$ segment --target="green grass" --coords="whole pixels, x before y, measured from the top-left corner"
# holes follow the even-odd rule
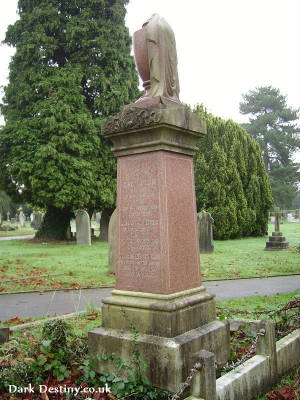
[[[217,306],[231,311],[235,318],[241,318],[256,319],[255,315],[251,315],[239,314],[238,311],[257,312],[255,311],[261,312],[265,310],[277,310],[291,301],[299,298],[300,294],[300,290],[288,293],[280,293],[273,296],[260,296],[230,299],[222,301],[217,301]],[[268,314],[260,314],[259,319],[268,317]]]
[[[77,246],[75,242],[37,242],[33,240],[13,240],[11,241],[0,241],[0,293],[23,291],[72,288],[93,287],[114,284],[114,274],[110,273],[108,267],[108,242],[93,241],[92,246]],[[215,250],[214,254],[200,254],[201,266],[204,280],[221,279],[231,279],[243,277],[259,277],[299,273],[299,254],[296,250],[296,246],[300,244],[300,237],[299,233],[300,223],[285,223],[280,226],[283,233],[290,244],[290,249],[283,251],[264,251],[265,243],[269,237],[255,238],[249,238],[214,242]]]
[[[299,273],[299,254],[296,250],[296,246],[300,244],[300,223],[290,223],[286,222],[281,225],[281,230],[290,246],[289,250],[279,251],[264,251],[266,241],[268,241],[268,236],[256,238],[247,238],[223,241],[214,241],[215,250],[213,254],[200,254],[202,275],[204,280],[241,278],[250,277],[259,277]],[[269,236],[274,229],[274,225],[269,225]]]
[[[272,321],[275,325],[275,337],[276,341],[280,339],[299,327],[299,308],[300,290],[290,293],[278,294],[274,296],[260,296],[223,301],[217,303],[217,316],[222,320],[226,318],[230,319],[259,320],[267,319]],[[242,337],[239,338],[243,341]]]
[[[107,265],[107,243],[94,241],[90,247],[77,245],[73,242],[66,244],[65,242],[59,243],[37,243],[32,240],[20,241],[13,240],[0,242],[0,292],[7,292],[69,288],[92,287],[104,285],[110,285],[114,283],[114,275],[109,272]],[[13,279],[21,279],[18,281],[13,281]]]
[[[99,310],[96,312],[90,312],[82,313],[66,319],[64,320],[68,323],[71,324],[73,333],[78,336],[82,336],[87,337],[88,332],[93,329],[97,328],[102,325],[102,320],[101,313]],[[27,327],[23,329],[11,331],[12,333],[12,339],[16,339],[28,335],[28,331],[33,336],[38,338],[41,334],[42,326],[43,328],[43,322],[37,326]],[[2,325],[11,327],[13,325],[4,321]],[[31,320],[26,322],[33,322],[41,319],[36,318]],[[47,316],[42,319],[47,319]]]
[[[30,222],[26,222],[26,226],[24,228],[20,228],[17,224],[10,224],[9,225],[18,229],[11,231],[0,231],[0,238],[3,237],[9,237],[27,235],[32,235],[35,233],[34,229],[30,226]],[[6,223],[5,222],[4,226],[9,224]]]

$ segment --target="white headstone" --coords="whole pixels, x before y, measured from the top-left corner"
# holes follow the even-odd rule
[[[26,224],[25,223],[26,219],[24,214],[23,211],[20,211],[19,215],[19,219],[20,227],[23,228],[24,228]]]
[[[293,214],[289,213],[288,215],[287,213],[287,221],[290,222],[297,222],[297,220]]]
[[[39,211],[33,213],[33,217],[31,223],[31,227],[36,230],[38,230],[39,229],[41,224],[43,220],[43,216],[45,215]]]
[[[100,223],[101,217],[101,212],[97,212],[96,215],[96,222],[99,223]]]

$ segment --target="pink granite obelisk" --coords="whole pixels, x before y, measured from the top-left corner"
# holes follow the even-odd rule
[[[133,349],[132,334],[129,327],[129,321],[139,333],[138,343],[140,355],[151,367],[145,372],[152,384],[161,388],[176,391],[187,375],[193,363],[195,353],[202,349],[215,352],[218,363],[226,362],[229,355],[229,334],[227,325],[216,319],[215,300],[201,284],[201,279],[194,180],[193,156],[197,150],[197,142],[205,133],[205,125],[199,118],[182,106],[178,97],[179,91],[176,49],[173,31],[161,17],[155,15],[147,22],[138,38],[138,48],[142,48],[142,54],[148,54],[149,70],[143,65],[143,75],[146,80],[146,94],[133,104],[126,106],[124,111],[107,121],[103,128],[103,135],[112,142],[118,165],[117,200],[116,286],[110,297],[103,300],[102,315],[102,327],[89,332],[89,346],[91,355],[105,352],[119,354],[122,359],[130,359]],[[98,372],[104,369],[114,372],[113,361],[107,361],[104,366],[99,360],[95,360]],[[137,55],[138,63],[144,58]]]

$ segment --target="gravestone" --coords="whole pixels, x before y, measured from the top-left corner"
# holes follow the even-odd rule
[[[96,212],[96,221],[99,225],[100,224],[101,218],[101,212]]]
[[[281,212],[281,217],[280,221],[281,225],[284,221],[287,221],[287,218],[288,214],[286,210]]]
[[[11,218],[10,221],[13,225],[14,224],[17,222],[17,219],[15,218]]]
[[[108,230],[108,237],[109,255],[109,259],[108,263],[109,269],[111,272],[115,272],[116,268],[115,269],[116,257],[115,258],[116,250],[116,239],[117,241],[116,232],[116,218],[117,210],[115,209],[110,218]]]
[[[108,229],[110,217],[111,213],[107,210],[104,209],[101,213],[100,228],[100,230],[99,239],[103,241],[108,241]]]
[[[82,245],[91,245],[91,238],[90,219],[89,214],[84,210],[77,210],[75,214],[76,214],[76,240],[77,244]]]
[[[204,211],[199,212],[197,217],[198,227],[198,232],[199,248],[200,254],[203,253],[213,253],[214,251],[213,240],[213,225],[214,221],[212,217],[211,218],[211,214],[203,210]]]
[[[7,222],[10,222],[10,213],[8,210],[7,215]]]
[[[40,227],[43,220],[43,212],[42,214],[39,210],[38,212],[34,212],[32,215],[31,226],[34,230],[38,230]]]
[[[114,353],[125,361],[131,360],[134,347],[130,326],[131,322],[139,334],[136,340],[140,356],[150,367],[144,373],[153,386],[175,392],[186,377],[194,362],[194,353],[202,349],[215,353],[217,362],[223,364],[229,359],[229,331],[227,323],[217,320],[214,296],[208,293],[201,283],[193,161],[193,156],[197,150],[197,140],[205,135],[205,125],[197,116],[182,106],[178,99],[179,85],[170,86],[170,72],[177,74],[176,46],[172,28],[160,17],[154,14],[134,36],[135,56],[139,71],[145,67],[142,78],[147,93],[134,104],[126,106],[124,111],[107,121],[103,127],[103,135],[113,142],[113,150],[117,158],[117,164],[116,283],[110,297],[103,299],[102,314],[102,327],[89,332],[89,352],[95,363],[95,369],[99,372],[104,369],[110,372],[115,372],[114,362],[110,359],[104,362],[98,355]],[[158,49],[157,53],[146,50],[155,44]],[[154,82],[157,76],[161,80],[158,85]],[[159,74],[155,75],[155,68],[160,68]],[[148,60],[147,54],[157,58]],[[167,78],[164,74],[165,67],[168,71]]]
[[[288,213],[287,216],[287,221],[290,222],[297,222],[297,218],[292,213]]]
[[[280,231],[280,218],[281,216],[279,207],[275,207],[275,232],[272,232],[272,236],[269,237],[269,241],[266,244],[265,250],[283,250],[288,249],[288,243],[283,235]]]
[[[26,224],[25,223],[26,219],[24,214],[23,211],[20,211],[19,215],[18,219],[19,217],[19,223],[21,228],[24,228]]]

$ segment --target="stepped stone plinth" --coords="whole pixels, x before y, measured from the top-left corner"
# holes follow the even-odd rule
[[[269,237],[269,241],[266,244],[265,250],[283,250],[288,249],[289,242],[286,242],[286,238],[283,236],[282,232],[279,231],[280,227],[280,211],[278,207],[276,207],[275,210],[275,232],[272,232],[272,236]]]
[[[286,240],[286,239],[281,232],[272,232],[272,236],[269,237],[269,240],[266,244],[265,250],[283,250],[287,249],[289,244]]]

